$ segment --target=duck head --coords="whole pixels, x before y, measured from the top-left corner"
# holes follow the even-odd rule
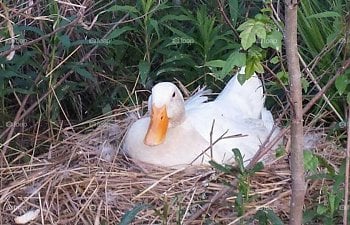
[[[182,95],[179,89],[173,84],[169,82],[163,82],[159,83],[152,88],[152,94],[149,98],[148,103],[148,108],[150,115],[150,123],[146,134],[144,140],[144,144],[150,146],[154,146],[162,144],[165,140],[168,128],[177,126],[183,122],[185,115],[185,111],[184,100]]]

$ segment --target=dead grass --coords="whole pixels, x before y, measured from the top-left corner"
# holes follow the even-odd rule
[[[6,224],[12,224],[15,217],[23,214],[29,210],[40,209],[40,215],[31,224],[113,224],[119,223],[126,212],[138,206],[143,207],[134,220],[132,224],[203,224],[207,221],[224,224],[236,224],[243,218],[238,218],[233,207],[237,190],[235,185],[216,201],[211,203],[209,208],[200,217],[193,217],[204,205],[209,203],[218,192],[227,187],[228,183],[235,184],[235,177],[217,171],[207,166],[191,168],[184,170],[171,170],[133,162],[119,151],[125,130],[133,117],[125,117],[125,113],[130,110],[122,109],[117,115],[115,121],[107,117],[90,121],[90,126],[85,123],[81,127],[89,127],[84,130],[78,127],[74,129],[83,131],[74,133],[72,127],[61,130],[57,144],[50,147],[45,153],[34,156],[23,154],[18,155],[15,162],[1,168],[1,181],[0,198],[2,222]],[[284,157],[267,165],[264,170],[254,175],[250,181],[250,190],[251,200],[246,206],[246,214],[242,217],[249,218],[259,209],[271,209],[283,218],[288,219],[290,188],[290,174],[287,158]],[[319,142],[315,152],[322,156],[337,169],[339,162],[344,156],[342,151],[335,150],[333,145],[328,142]],[[308,195],[310,202],[314,202],[315,194],[327,183],[319,182],[309,183]]]

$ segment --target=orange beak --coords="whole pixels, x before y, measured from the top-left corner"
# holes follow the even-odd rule
[[[166,108],[166,106],[161,107],[159,108],[153,105],[152,108],[150,124],[149,125],[148,130],[144,139],[144,144],[148,145],[149,146],[155,146],[163,143],[165,139],[168,127],[168,122],[169,124]]]

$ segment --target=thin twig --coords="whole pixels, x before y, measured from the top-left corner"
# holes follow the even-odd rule
[[[338,69],[337,73],[333,76],[321,90],[304,106],[303,110],[303,114],[306,114],[312,107],[323,95],[327,90],[331,87],[338,77],[344,73],[346,69],[350,67],[350,58],[343,63],[342,67]]]
[[[237,39],[239,36],[239,35],[235,28],[226,14],[223,7],[221,0],[217,0],[217,2],[219,6],[220,11],[222,15],[223,16],[225,21],[229,26],[235,35]]]

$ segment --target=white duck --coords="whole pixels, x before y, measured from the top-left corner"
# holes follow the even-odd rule
[[[152,95],[148,98],[150,117],[141,118],[132,124],[126,135],[124,149],[129,156],[136,160],[166,167],[183,167],[190,164],[195,165],[206,163],[212,159],[219,163],[234,163],[233,148],[239,148],[247,164],[271,132],[274,122],[270,111],[264,109],[264,98],[262,84],[259,78],[255,75],[240,85],[236,74],[214,101],[207,102],[207,97],[203,96],[207,91],[201,90],[185,102],[180,91],[174,84],[167,82],[159,83],[152,88]],[[223,135],[227,137],[234,135],[242,136],[220,139]],[[244,74],[244,68],[239,72]]]

